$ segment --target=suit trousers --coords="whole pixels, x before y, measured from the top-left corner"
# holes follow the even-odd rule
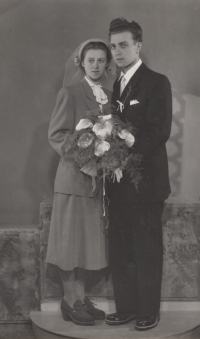
[[[112,275],[116,308],[117,312],[122,314],[127,313],[132,313],[140,316],[149,315],[157,315],[160,308],[163,254],[162,224],[161,219],[164,203],[165,201],[141,203],[130,203],[126,201],[110,201],[109,211],[110,225],[109,232],[110,254],[110,263]]]

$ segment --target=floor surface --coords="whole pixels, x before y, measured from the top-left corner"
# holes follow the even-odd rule
[[[182,312],[161,312],[161,319],[157,327],[148,331],[137,331],[135,328],[135,320],[127,324],[118,326],[111,326],[106,324],[105,321],[96,321],[95,326],[79,326],[74,324],[70,321],[63,321],[61,313],[45,312],[31,312],[30,316],[33,322],[33,329],[36,339],[56,339],[61,337],[66,338],[96,339],[149,339],[172,338],[179,336],[179,338],[194,338],[200,339],[200,312]],[[197,327],[198,325],[198,336],[185,335],[187,331],[190,331]]]
[[[0,324],[0,339],[35,339],[32,329],[32,328],[31,324]]]

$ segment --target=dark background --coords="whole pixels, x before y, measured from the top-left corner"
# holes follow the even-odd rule
[[[129,20],[135,20],[142,26],[144,35],[141,59],[151,68],[168,76],[173,87],[173,96],[174,116],[172,134],[168,147],[172,188],[172,196],[193,197],[198,200],[200,189],[199,169],[200,163],[200,157],[198,148],[200,143],[199,131],[200,117],[200,69],[199,65],[200,49],[200,0],[0,0],[0,144],[0,225],[26,225],[39,222],[39,203],[46,197],[52,196],[54,178],[59,158],[51,148],[47,139],[47,131],[50,117],[54,107],[57,93],[62,85],[65,63],[68,58],[79,43],[89,38],[98,37],[107,38],[109,24],[112,19],[123,16]]]

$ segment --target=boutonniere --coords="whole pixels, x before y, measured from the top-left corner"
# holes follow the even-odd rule
[[[117,111],[120,110],[121,114],[124,108],[124,103],[123,103],[118,100],[116,102],[119,104],[117,110]]]
[[[132,90],[131,86],[129,86],[125,97],[123,101],[121,103],[119,100],[115,101],[119,104],[118,105],[117,111],[120,111],[122,114],[125,105],[128,98],[132,92]]]

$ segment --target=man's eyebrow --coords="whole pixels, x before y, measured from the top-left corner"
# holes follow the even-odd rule
[[[114,45],[118,44],[129,43],[126,41],[121,41],[117,43],[110,43],[110,45]]]

